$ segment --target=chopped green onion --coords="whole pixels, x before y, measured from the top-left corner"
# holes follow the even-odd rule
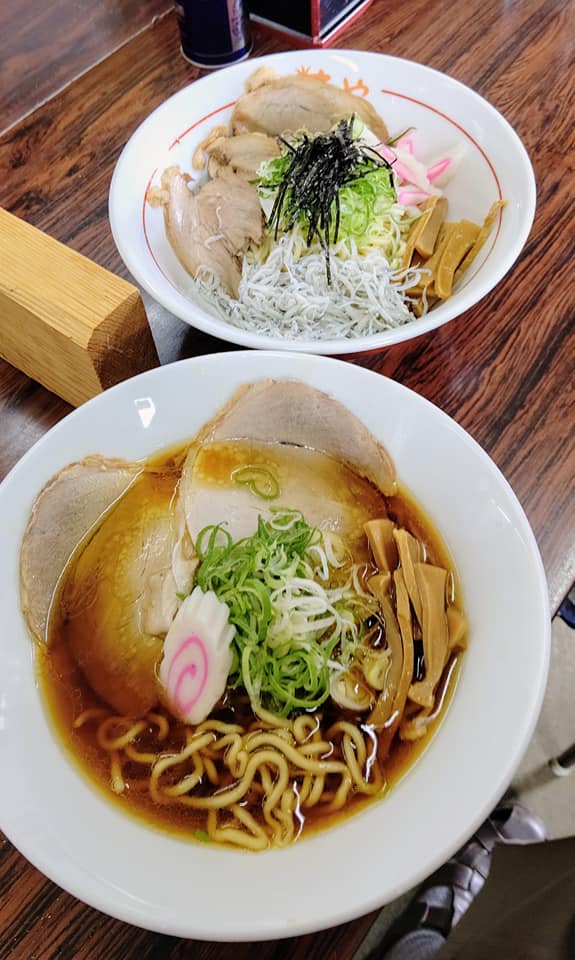
[[[387,140],[385,145],[392,147],[396,145],[402,138],[415,129],[415,127],[411,126],[402,131],[402,132]]]
[[[329,696],[331,671],[347,667],[364,632],[363,620],[377,607],[373,598],[358,589],[357,569],[335,536],[310,526],[298,511],[276,509],[267,520],[259,516],[257,532],[234,543],[221,525],[205,527],[197,538],[196,548],[200,561],[196,582],[204,591],[213,590],[218,598],[228,605],[230,622],[236,627],[232,648],[233,658],[228,683],[235,688],[243,687],[249,695],[253,712],[268,711],[285,718],[295,711],[317,709]]]
[[[194,830],[194,837],[198,840],[202,842],[210,842],[210,838],[209,834],[205,831],[201,829]]]
[[[233,481],[241,485],[245,485],[257,496],[266,500],[272,500],[278,497],[280,491],[280,487],[276,478],[268,468],[257,466],[247,465],[238,468],[233,471],[231,475]]]

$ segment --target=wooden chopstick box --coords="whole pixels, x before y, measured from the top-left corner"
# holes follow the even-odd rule
[[[11,214],[0,208],[0,356],[67,401],[76,406],[116,383],[160,364],[139,291],[132,285]]]

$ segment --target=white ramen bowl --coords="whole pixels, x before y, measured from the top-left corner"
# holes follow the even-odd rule
[[[148,929],[186,937],[220,940],[265,939],[306,933],[346,921],[376,908],[410,888],[450,856],[491,811],[509,783],[534,729],[546,683],[551,628],[546,583],[535,539],[520,504],[496,466],[463,429],[433,405],[401,385],[365,369],[333,359],[287,353],[239,352],[195,358],[150,371],[105,392],[67,417],[32,448],[0,486],[0,594],[2,617],[0,636],[0,767],[5,788],[0,791],[0,828],[36,867],[76,897],[113,916]],[[361,419],[392,454],[400,480],[414,494],[446,540],[459,574],[471,632],[458,683],[444,718],[424,753],[385,797],[363,811],[286,849],[256,854],[219,848],[170,835],[127,815],[95,789],[64,750],[49,723],[35,680],[32,645],[20,612],[18,573],[20,542],[33,500],[46,481],[66,464],[95,452],[111,457],[141,458],[190,437],[217,411],[239,385],[265,377],[299,379],[336,397]]]
[[[535,208],[535,181],[528,155],[513,128],[486,100],[459,82],[426,66],[401,59],[368,52],[298,50],[250,60],[210,75],[182,89],[156,109],[135,131],[121,154],[112,179],[109,200],[109,215],[113,236],[123,260],[138,283],[160,304],[190,325],[222,339],[253,348],[270,348],[328,354],[351,353],[385,347],[424,334],[461,315],[489,292],[508,273],[529,235]],[[283,339],[241,329],[218,317],[198,294],[193,280],[179,262],[166,237],[162,210],[150,208],[145,199],[148,186],[159,185],[162,170],[177,163],[182,170],[201,178],[191,167],[193,151],[215,125],[226,124],[248,77],[260,66],[272,66],[282,75],[304,72],[329,76],[332,83],[365,95],[385,120],[392,135],[414,126],[422,159],[435,159],[459,145],[466,149],[462,162],[445,190],[449,202],[448,220],[466,218],[481,224],[493,201],[504,198],[507,202],[481,252],[447,301],[438,303],[426,316],[373,336],[329,340]]]

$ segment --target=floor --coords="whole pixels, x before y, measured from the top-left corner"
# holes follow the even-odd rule
[[[545,821],[550,839],[575,834],[575,766],[571,776],[557,777],[550,770],[548,761],[570,747],[575,740],[575,631],[557,616],[553,621],[550,669],[547,690],[536,730],[509,791]],[[384,908],[361,946],[352,960],[370,960],[377,955],[377,945],[392,922],[403,910],[413,895],[411,891]]]

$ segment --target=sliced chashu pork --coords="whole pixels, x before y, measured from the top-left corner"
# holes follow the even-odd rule
[[[383,494],[390,495],[396,492],[395,468],[389,454],[358,418],[341,403],[327,394],[300,381],[264,379],[240,388],[221,413],[216,417],[201,438],[214,440],[244,438],[269,442],[290,443],[325,452],[350,466],[371,481]]]
[[[349,496],[354,474],[366,477],[383,494],[395,491],[395,475],[392,462],[384,449],[354,415],[335,399],[301,382],[264,380],[240,389],[221,413],[217,415],[190,449],[182,474],[179,491],[192,541],[205,526],[225,521],[226,529],[234,540],[255,532],[259,515],[269,515],[270,507],[282,507],[300,510],[310,524],[332,531],[350,540],[363,537],[363,525],[371,516],[364,503]],[[280,495],[271,502],[256,497],[246,486],[229,481],[233,470],[249,463],[272,473],[279,482]],[[284,444],[300,448],[291,455],[298,460],[297,471],[289,470],[290,451]],[[344,484],[337,463],[349,464],[349,485]],[[239,445],[226,444],[231,440],[253,441],[254,451]],[[213,466],[218,457],[224,466],[220,471]],[[318,451],[329,455],[322,464]]]
[[[63,469],[44,489],[36,499],[21,550],[21,592],[23,613],[36,640],[56,642],[65,631],[71,651],[94,691],[119,712],[131,715],[143,714],[158,702],[155,668],[160,655],[162,640],[176,614],[179,593],[190,590],[197,561],[180,512],[172,507],[174,480],[163,498],[158,496],[158,477],[142,471],[142,465],[91,457]],[[52,605],[58,587],[61,591],[59,602]]]
[[[230,137],[220,137],[208,144],[205,150],[208,157],[208,171],[211,177],[216,177],[224,169],[229,168],[242,177],[248,179],[254,178],[261,163],[279,156],[281,152],[279,145],[273,138],[261,133],[248,133]]]
[[[367,561],[368,556],[363,535],[363,525],[372,512],[384,508],[383,498],[370,488],[371,495],[367,503],[364,491],[358,489],[362,483],[354,472],[323,452],[281,443],[264,443],[245,440],[223,440],[201,444],[185,465],[182,486],[188,528],[191,538],[195,540],[204,528],[221,524],[234,541],[250,536],[257,531],[259,518],[270,519],[276,510],[298,510],[309,523],[323,531],[328,531],[343,539],[360,562]],[[270,498],[260,495],[272,478],[278,492]],[[243,478],[247,475],[253,480],[235,479],[238,475]]]
[[[220,175],[193,192],[188,188],[189,177],[181,173],[178,166],[166,168],[161,178],[162,188],[156,195],[162,201],[167,236],[178,258],[186,270],[196,279],[204,270],[212,272],[217,276],[227,293],[236,297],[241,276],[240,255],[252,241],[259,244],[262,238],[263,216],[256,189],[254,186],[228,168],[221,169]]]
[[[94,690],[120,713],[135,716],[144,714],[159,702],[156,674],[164,638],[178,610],[178,592],[186,593],[191,589],[194,562],[191,550],[187,566],[181,563],[176,571],[173,562],[177,538],[177,522],[171,505],[175,484],[148,471],[131,487],[104,520],[71,567],[63,589],[62,602],[71,619],[66,631],[69,645],[77,662]],[[79,629],[73,629],[76,618],[81,625]]]
[[[92,456],[64,468],[47,483],[35,500],[22,543],[20,558],[20,584],[22,609],[31,633],[39,642],[45,642],[49,610],[59,578],[76,547],[117,499],[122,496],[142,469],[140,464]]]
[[[360,117],[367,127],[383,142],[389,137],[387,127],[373,106],[366,100],[320,80],[302,74],[272,79],[240,97],[233,110],[231,120],[233,134],[258,132],[273,136],[304,130],[311,134],[329,132],[339,120],[348,119],[354,114]]]

